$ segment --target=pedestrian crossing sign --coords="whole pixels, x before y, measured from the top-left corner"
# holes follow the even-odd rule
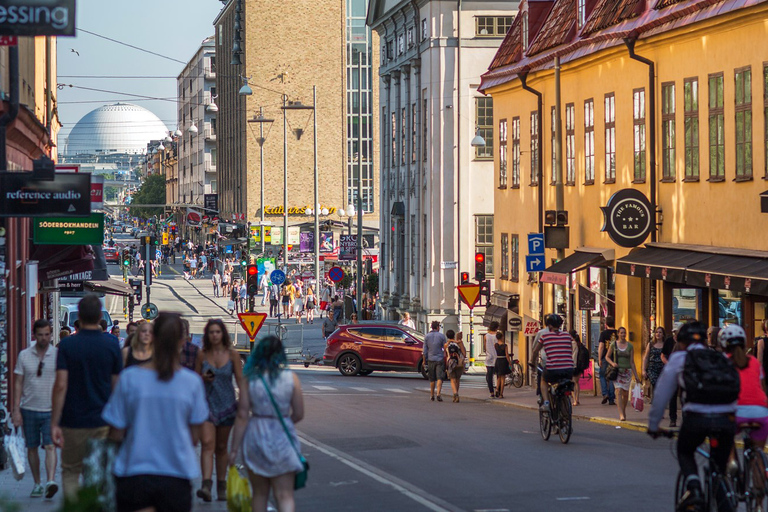
[[[458,291],[461,298],[464,303],[471,309],[473,309],[479,297],[480,291],[480,285],[478,284],[473,285],[461,285],[457,286]]]
[[[243,328],[248,335],[251,341],[255,340],[256,335],[262,326],[267,316],[267,313],[239,313],[238,317]]]

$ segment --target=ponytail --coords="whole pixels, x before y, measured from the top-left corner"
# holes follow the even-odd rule
[[[747,367],[749,363],[747,354],[746,353],[744,347],[740,345],[735,345],[730,351],[731,356],[734,363],[738,369],[743,369]]]

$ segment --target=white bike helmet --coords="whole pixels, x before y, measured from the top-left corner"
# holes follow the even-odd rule
[[[718,336],[718,341],[723,350],[729,346],[740,345],[744,345],[746,340],[746,334],[743,328],[735,324],[730,324],[719,331]]]

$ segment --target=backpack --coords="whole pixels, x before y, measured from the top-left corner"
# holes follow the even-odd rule
[[[578,350],[576,362],[576,371],[581,372],[585,371],[589,367],[590,359],[590,355],[589,351],[585,345],[579,342],[578,346]]]
[[[722,354],[714,350],[701,349],[687,351],[683,374],[683,382],[685,390],[685,401],[702,404],[729,404],[738,400],[740,389],[740,378],[737,370],[731,361]]]

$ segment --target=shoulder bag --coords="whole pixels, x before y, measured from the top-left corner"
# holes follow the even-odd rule
[[[290,443],[300,460],[303,466],[303,470],[295,474],[294,489],[300,489],[306,486],[308,475],[309,464],[305,458],[298,449],[294,443],[293,438],[288,430],[282,415],[276,402],[266,381],[262,375],[259,376],[266,390],[274,409]]]
[[[619,371],[618,367],[611,366],[606,360],[605,378],[609,381],[613,381],[617,380]],[[616,347],[615,343],[611,343],[610,349],[612,352],[614,359],[616,358]]]

